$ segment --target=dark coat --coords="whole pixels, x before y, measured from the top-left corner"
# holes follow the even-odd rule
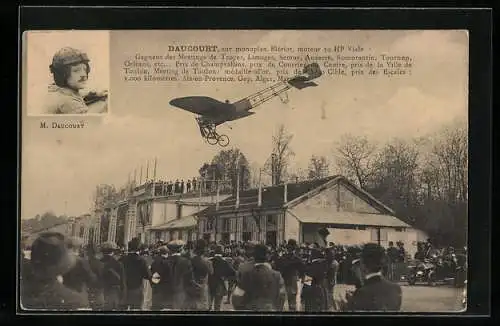
[[[120,261],[123,265],[125,273],[127,291],[131,291],[136,290],[142,288],[144,279],[149,280],[151,279],[151,273],[148,265],[145,259],[139,255],[132,253],[121,257]]]
[[[213,274],[208,277],[209,290],[211,296],[223,296],[227,294],[227,289],[225,284],[225,280],[236,277],[236,272],[231,263],[226,260],[220,256],[215,256],[210,259],[213,267]]]
[[[24,309],[37,309],[60,310],[64,311],[69,310],[84,309],[89,308],[89,304],[85,295],[77,292],[67,287],[55,280],[34,280],[30,285],[24,288],[21,299],[21,304]]]
[[[381,276],[374,276],[364,281],[364,285],[355,291],[352,297],[348,301],[346,308],[347,311],[400,311],[402,300],[402,290],[400,286],[387,280]]]
[[[194,285],[194,278],[192,265],[190,260],[179,255],[175,255],[175,254],[166,258],[166,262],[169,267],[171,272],[171,276],[169,279],[170,283],[169,287],[170,291],[166,295],[165,300],[167,309],[182,310],[189,308],[188,293]]]
[[[286,295],[286,291],[283,278],[279,272],[272,269],[269,264],[254,264],[252,268],[248,268],[242,271],[238,284],[239,289],[243,290],[244,294],[240,298],[233,293],[233,302],[236,310],[267,311],[282,311]]]
[[[91,267],[87,258],[77,257],[76,264],[70,271],[63,275],[63,282],[65,286],[77,292],[84,293],[84,295],[88,295],[88,287],[97,285],[98,280],[98,276],[93,272]]]
[[[297,283],[298,279],[304,277],[305,269],[305,265],[302,259],[298,256],[294,254],[286,254],[276,260],[276,270],[280,272],[282,276],[287,287],[297,287]]]
[[[330,290],[328,292],[329,284],[328,273],[331,267],[330,262],[325,259],[314,259],[307,267],[306,274],[312,278],[311,284],[309,285],[305,284],[302,290],[301,299],[304,301],[305,311],[312,312],[320,312],[327,311],[330,304],[333,299],[329,297]]]
[[[195,286],[193,288],[190,294],[191,307],[195,310],[209,310],[209,292],[208,279],[214,274],[214,269],[211,261],[205,257],[197,255],[191,258],[191,262],[193,269],[193,274]]]
[[[125,300],[126,290],[126,277],[124,267],[122,263],[115,258],[109,255],[105,255],[100,259],[103,266],[102,279],[105,305],[105,309],[117,309],[121,303]]]

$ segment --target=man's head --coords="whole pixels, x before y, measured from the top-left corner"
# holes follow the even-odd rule
[[[289,253],[295,252],[297,250],[298,246],[296,240],[292,239],[289,239],[287,243],[286,248]]]
[[[268,262],[268,249],[266,245],[262,244],[257,244],[253,249],[253,256],[256,263],[261,263]]]
[[[206,251],[206,241],[202,239],[199,239],[195,242],[194,247],[194,253],[197,255],[201,255],[205,253]]]
[[[389,241],[388,245],[389,247],[393,247],[394,245],[393,241]]]
[[[167,245],[167,247],[173,254],[177,253],[181,253],[183,250],[185,245],[184,241],[180,240],[172,240],[174,241],[170,241]]]
[[[380,272],[386,262],[386,257],[384,248],[377,244],[373,243],[369,243],[364,245],[361,253],[361,262],[364,269],[366,273],[373,273]]]
[[[69,47],[65,47],[56,52],[53,57],[52,63],[50,66],[50,70],[53,75],[55,84],[60,87],[66,87],[75,90],[79,90],[85,88],[90,70],[89,60],[87,54],[79,50]]]
[[[48,232],[40,235],[32,244],[31,258],[31,262],[38,276],[50,278],[65,274],[75,266],[76,262],[76,256],[71,254],[70,253],[68,247],[69,242],[62,234],[54,232]]]

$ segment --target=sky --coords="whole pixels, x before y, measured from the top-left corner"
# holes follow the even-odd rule
[[[157,158],[157,176],[166,179],[192,178],[204,162],[210,161],[221,148],[203,143],[193,114],[169,106],[168,102],[175,97],[202,95],[233,102],[264,88],[269,84],[159,82],[150,84],[124,82],[122,74],[123,62],[138,53],[145,55],[164,54],[169,44],[216,44],[220,46],[265,46],[271,44],[294,47],[330,46],[336,44],[362,45],[369,54],[407,55],[412,57],[414,66],[411,76],[390,78],[384,77],[338,77],[325,74],[317,80],[318,86],[299,90],[293,89],[288,92],[289,103],[285,104],[276,98],[258,107],[253,116],[230,123],[230,128],[219,125],[218,132],[229,136],[231,143],[228,148],[237,147],[243,152],[252,165],[262,166],[272,150],[272,137],[279,124],[284,124],[287,131],[293,135],[291,146],[295,154],[291,169],[306,168],[312,154],[332,157],[335,143],[345,133],[364,136],[375,142],[384,142],[396,137],[406,138],[424,136],[459,118],[467,118],[468,60],[468,36],[466,31],[212,31],[113,31],[109,38],[109,70],[110,114],[105,117],[88,117],[75,120],[84,120],[86,125],[84,129],[39,129],[40,120],[55,121],[46,118],[28,117],[23,118],[22,159],[22,218],[28,218],[48,210],[61,214],[79,215],[88,212],[91,206],[92,192],[97,184],[110,183],[121,186],[136,169],[138,175],[142,164],[144,176],[148,160],[152,176],[152,159]],[[97,54],[101,61],[106,60],[104,55]]]

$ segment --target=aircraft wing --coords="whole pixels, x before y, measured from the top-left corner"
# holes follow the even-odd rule
[[[233,120],[237,120],[251,115],[255,114],[255,112],[247,111],[240,111],[242,112],[238,112],[230,117],[228,120],[233,121]]]
[[[177,98],[170,101],[169,104],[175,107],[200,115],[213,118],[220,118],[232,115],[235,111],[235,108],[233,104],[221,102],[215,99],[209,97],[203,96],[192,96],[188,97]]]

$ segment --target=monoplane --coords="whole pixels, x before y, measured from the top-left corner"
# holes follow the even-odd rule
[[[188,111],[197,115],[196,120],[199,126],[201,135],[210,145],[219,145],[225,148],[229,143],[229,138],[227,135],[219,134],[216,129],[219,125],[232,121],[247,117],[254,114],[251,110],[277,96],[280,96],[290,89],[295,88],[300,90],[312,86],[318,86],[315,82],[311,81],[322,75],[321,69],[317,63],[310,63],[305,65],[301,74],[283,80],[249,96],[232,103],[228,101],[223,102],[206,96],[193,96],[178,98],[172,100],[168,103],[175,107]]]

